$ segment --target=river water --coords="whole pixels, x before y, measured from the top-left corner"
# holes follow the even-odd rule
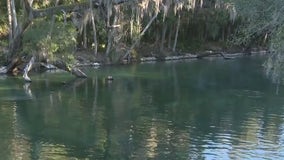
[[[253,58],[243,58],[225,61],[220,59],[133,65],[127,66],[92,68],[83,69],[89,74],[89,79],[76,79],[67,73],[61,72],[37,74],[30,77],[34,80],[31,84],[26,84],[20,77],[0,77],[0,159],[108,159],[152,159],[171,160],[194,159],[280,159],[284,157],[284,87],[275,85],[265,75],[262,68],[263,58]],[[104,79],[110,74],[115,79],[111,82]]]

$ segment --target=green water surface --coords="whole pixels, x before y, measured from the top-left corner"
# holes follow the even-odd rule
[[[201,159],[280,159],[284,157],[284,86],[274,84],[265,75],[262,68],[263,58],[252,57],[225,61],[220,59],[133,65],[127,66],[92,68],[84,68],[90,78],[84,79],[76,79],[67,73],[61,72],[37,74],[30,76],[34,81],[30,84],[24,83],[20,77],[0,77],[0,159],[56,159],[60,160],[69,159],[108,159],[112,160],[129,159],[153,159],[168,160]],[[104,79],[110,74],[115,79],[111,82]]]

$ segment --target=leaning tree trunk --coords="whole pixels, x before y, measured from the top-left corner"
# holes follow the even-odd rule
[[[144,29],[140,34],[133,44],[132,45],[125,54],[122,58],[122,60],[128,57],[128,61],[129,61],[129,57],[130,53],[138,43],[142,37],[151,25],[156,18],[157,18],[158,14],[159,13],[155,13],[155,14],[148,23]]]

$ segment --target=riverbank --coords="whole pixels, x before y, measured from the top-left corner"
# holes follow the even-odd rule
[[[256,49],[252,49],[248,51],[236,50],[208,50],[189,53],[187,52],[176,52],[168,51],[160,52],[154,49],[149,51],[150,48],[145,47],[149,52],[140,49],[138,54],[142,56],[133,56],[132,54],[124,59],[120,59],[119,61],[110,61],[109,59],[105,58],[104,53],[99,53],[96,55],[90,50],[83,50],[77,51],[73,53],[74,59],[73,64],[68,64],[62,60],[56,61],[50,64],[45,62],[39,62],[36,57],[36,55],[32,56],[32,58],[23,57],[16,59],[7,66],[2,63],[2,67],[0,67],[0,74],[8,74],[12,73],[14,75],[23,74],[24,79],[29,82],[32,80],[28,77],[28,73],[31,69],[32,72],[40,72],[48,70],[61,69],[71,73],[77,77],[88,77],[80,68],[85,67],[91,67],[89,66],[97,67],[109,65],[124,65],[136,63],[142,63],[162,61],[170,61],[195,60],[207,58],[211,59],[222,58],[225,60],[229,60],[246,56],[265,55],[269,53],[269,51],[260,48]],[[117,55],[122,55],[125,53],[125,49],[118,49],[120,52],[117,53]],[[0,56],[5,56],[4,50],[6,53],[5,48]],[[10,68],[14,68],[12,72]],[[133,52],[136,53],[136,51]]]
[[[148,62],[163,61],[174,61],[191,59],[196,60],[206,58],[214,59],[215,58],[222,58],[226,60],[238,58],[246,56],[266,55],[270,52],[268,50],[258,49],[252,49],[252,50],[244,52],[238,51],[234,52],[230,51],[231,52],[225,51],[215,51],[209,50],[200,52],[190,53],[179,53],[175,55],[168,54],[170,55],[167,56],[161,55],[163,56],[156,55],[152,53],[152,55],[145,56],[141,57],[137,57],[135,58],[131,57],[127,59],[123,59],[121,62],[117,63],[106,63],[103,58],[99,58],[94,55],[93,53],[89,52],[78,52],[75,54],[76,60],[76,67],[93,66],[110,65],[121,64],[142,63]]]
[[[194,59],[211,58],[219,58],[230,59],[239,58],[245,56],[263,55],[267,54],[270,52],[266,50],[262,50],[260,51],[245,52],[237,53],[230,53],[220,52],[208,51],[198,54],[184,53],[186,54],[175,56],[167,56],[162,59],[161,58],[151,57],[144,57],[140,58],[140,60],[141,62],[154,61],[162,60],[163,61],[180,60],[189,59]]]

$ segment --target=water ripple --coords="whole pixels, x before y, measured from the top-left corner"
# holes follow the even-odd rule
[[[264,95],[264,93],[260,91],[254,90],[248,90],[244,89],[242,90],[232,90],[230,91],[234,94],[232,95],[235,95],[239,97],[243,97],[254,98],[262,98]]]

